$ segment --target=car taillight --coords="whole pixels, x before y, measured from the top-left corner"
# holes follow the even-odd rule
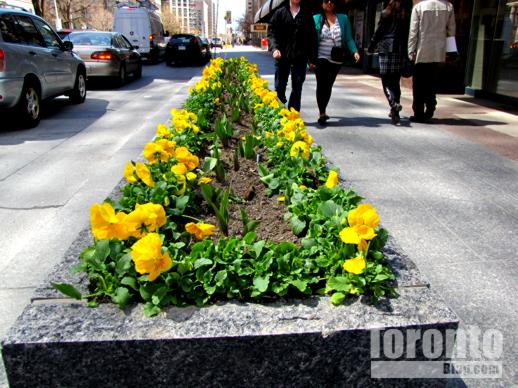
[[[112,53],[110,52],[95,52],[91,54],[91,59],[100,60],[111,60],[112,58]]]
[[[0,51],[0,72],[3,72],[5,69],[5,54],[3,50],[1,48]]]
[[[149,35],[149,41],[154,41],[155,39],[155,38],[154,34],[150,34],[152,35]]]
[[[194,38],[193,41],[195,44],[198,44],[199,42],[198,38]]]

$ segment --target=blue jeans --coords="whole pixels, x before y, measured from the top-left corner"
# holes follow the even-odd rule
[[[275,62],[275,89],[279,98],[282,103],[286,103],[286,89],[289,77],[291,72],[292,88],[288,104],[288,108],[293,108],[300,112],[302,90],[302,86],[306,77],[306,70],[307,66],[306,63],[291,63],[281,60]]]

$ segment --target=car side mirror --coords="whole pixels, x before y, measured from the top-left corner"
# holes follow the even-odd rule
[[[72,51],[74,46],[73,47],[73,43],[69,41],[64,41],[63,44],[64,49],[67,51]]]

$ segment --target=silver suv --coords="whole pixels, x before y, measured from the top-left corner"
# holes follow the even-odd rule
[[[29,13],[7,8],[0,8],[0,109],[13,109],[17,111],[17,118],[25,127],[35,127],[40,121],[42,100],[64,94],[69,96],[71,103],[84,103],[86,96],[86,69],[84,64],[77,54],[72,51],[74,45],[70,42],[63,42],[44,19]]]

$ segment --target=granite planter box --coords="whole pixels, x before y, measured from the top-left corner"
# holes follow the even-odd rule
[[[93,309],[75,301],[66,299],[46,285],[36,291],[31,304],[27,306],[2,343],[2,352],[10,387],[111,387],[230,386],[417,386],[420,381],[371,379],[371,334],[392,328],[404,330],[434,328],[443,333],[458,327],[458,318],[429,287],[414,265],[401,251],[392,240],[385,247],[386,256],[397,275],[399,297],[383,301],[374,307],[360,297],[335,308],[326,296],[300,300],[283,300],[268,304],[229,302],[206,307],[168,308],[155,318],[144,318],[142,307],[137,305],[121,310],[115,305],[106,304]],[[89,230],[84,230],[48,281],[73,283],[86,292],[87,282],[83,274],[71,274],[69,268],[76,263],[78,255],[91,241]],[[425,380],[420,383],[426,386],[445,386],[446,380]]]

